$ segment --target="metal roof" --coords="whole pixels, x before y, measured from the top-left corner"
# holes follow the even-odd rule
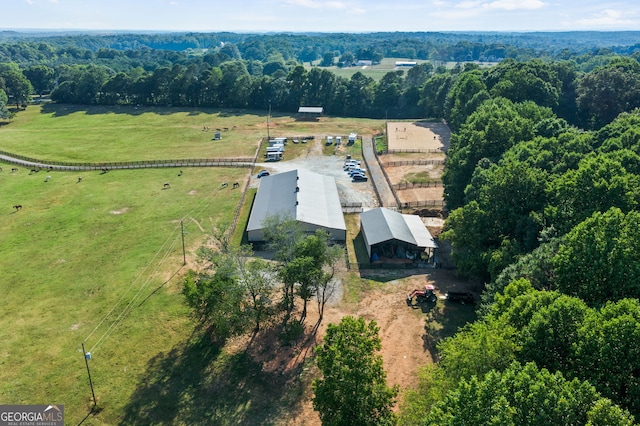
[[[378,208],[361,213],[361,228],[369,245],[373,245],[394,239],[412,244],[424,248],[437,248],[435,241],[419,217],[414,215],[406,215],[384,208]]]
[[[322,114],[323,112],[323,107],[312,107],[306,106],[308,107],[300,106],[298,112],[301,113],[309,113]]]
[[[290,171],[272,175],[261,178],[260,184],[248,222],[247,231],[261,229],[265,219],[270,216],[281,216],[287,218],[294,218],[302,222],[330,229],[337,229],[347,231],[334,177],[322,175],[301,169]]]

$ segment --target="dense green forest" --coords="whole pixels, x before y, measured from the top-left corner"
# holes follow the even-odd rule
[[[439,345],[440,362],[424,372],[421,387],[407,399],[399,419],[406,424],[478,424],[480,412],[492,417],[494,424],[630,424],[640,413],[640,171],[640,33],[562,33],[496,34],[416,33],[315,35],[161,34],[87,36],[3,33],[0,37],[0,114],[9,115],[35,95],[48,94],[57,103],[245,108],[294,112],[301,104],[323,106],[327,114],[363,117],[430,118],[446,120],[453,132],[443,178],[449,215],[441,238],[451,241],[458,273],[485,284],[479,319]],[[378,81],[357,72],[349,79],[338,77],[327,66],[349,66],[359,59],[379,60],[388,57],[430,60],[407,70],[391,71]],[[473,61],[496,62],[488,68]],[[425,419],[424,406],[432,408]]]
[[[605,78],[634,79],[629,64],[608,65],[619,58],[638,59],[640,33],[540,33],[520,34],[480,33],[468,35],[453,33],[418,33],[307,35],[280,34],[270,35],[247,35],[228,33],[200,34],[177,34],[53,35],[4,32],[0,38],[0,79],[9,104],[24,104],[32,93],[49,94],[55,102],[110,105],[117,104],[267,109],[270,104],[275,111],[294,112],[302,104],[323,106],[327,114],[368,117],[415,118],[426,117],[451,119],[454,127],[460,123],[467,111],[460,110],[465,106],[451,104],[456,92],[465,89],[452,84],[461,77],[473,91],[471,76],[461,74],[474,66],[473,61],[502,62],[518,69],[505,66],[481,78],[493,97],[504,96],[514,101],[528,99],[548,107],[571,124],[589,128],[610,121],[620,110],[635,106],[634,93],[627,93],[610,108],[601,102],[609,87],[598,86]],[[430,60],[410,69],[390,72],[378,82],[358,72],[349,79],[338,77],[325,66],[351,66],[358,60],[370,60],[375,63],[387,57]],[[529,93],[514,93],[519,79],[527,79]],[[479,94],[466,109],[472,108],[484,96]],[[453,70],[443,65],[450,62],[459,63]],[[610,86],[637,82],[617,81]],[[584,87],[598,88],[598,93]]]

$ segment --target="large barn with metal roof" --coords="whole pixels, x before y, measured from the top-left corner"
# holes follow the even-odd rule
[[[386,259],[400,259],[433,262],[435,249],[439,247],[419,216],[403,214],[384,208],[378,208],[361,213],[361,230],[369,256],[370,261]]]
[[[332,240],[339,241],[346,241],[346,226],[336,184],[333,177],[321,175],[302,169],[298,169],[261,178],[260,186],[255,198],[247,227],[248,239],[251,243],[264,241],[264,233],[263,224],[266,218],[273,216],[285,218],[294,218],[302,224],[305,231],[311,233],[320,228],[328,232]]]

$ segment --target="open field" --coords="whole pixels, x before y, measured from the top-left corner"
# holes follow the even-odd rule
[[[366,76],[378,81],[387,73],[398,69],[402,69],[406,73],[409,68],[397,68],[394,63],[397,61],[413,61],[418,63],[431,62],[427,60],[418,60],[403,58],[383,58],[380,63],[372,66],[357,66],[342,68],[336,66],[328,67],[321,67],[329,70],[338,76],[349,79],[356,73],[359,72]],[[307,63],[306,67],[308,71],[311,67]]]
[[[309,402],[309,383],[315,371],[307,365],[311,346],[295,346],[271,356],[269,340],[245,353],[242,339],[218,349],[197,331],[180,296],[182,274],[193,265],[196,250],[206,239],[212,226],[226,228],[230,224],[251,170],[246,168],[187,168],[180,177],[177,169],[154,169],[83,173],[57,172],[29,174],[24,168],[11,174],[11,165],[1,164],[0,181],[0,258],[2,309],[0,320],[0,403],[64,403],[68,424],[78,424],[91,409],[91,394],[80,346],[85,339],[100,412],[82,424],[319,424]],[[58,161],[116,161],[121,160],[208,157],[213,143],[227,156],[254,155],[258,140],[266,131],[266,117],[245,112],[205,112],[164,109],[133,109],[118,112],[94,108],[87,109],[51,105],[29,108],[10,123],[0,127],[0,149],[18,154]],[[403,271],[365,276],[351,272],[344,275],[345,300],[328,311],[324,325],[346,314],[361,314],[380,322],[384,361],[392,384],[412,385],[412,368],[431,359],[431,346],[425,346],[424,312],[403,306],[405,293],[426,279]],[[381,131],[381,121],[324,117],[318,122],[298,122],[288,116],[273,116],[270,136],[371,134]],[[433,338],[448,335],[472,316],[471,307],[461,315],[455,306],[441,304]],[[439,271],[428,275],[441,292],[456,282],[451,272]],[[299,145],[291,155],[313,157],[312,144]],[[359,223],[355,215],[349,215],[349,238],[357,238]],[[187,266],[182,266],[180,219],[184,223]],[[216,127],[229,127],[221,141],[210,141]],[[240,189],[220,188],[220,182],[240,182]],[[68,143],[75,134],[92,134]],[[409,327],[407,338],[400,334]],[[11,206],[22,204],[20,212]]]
[[[0,126],[0,149],[13,153],[44,160],[78,162],[130,161],[233,157],[255,157],[260,139],[267,137],[266,113],[231,110],[195,110],[127,107],[87,107],[48,104],[40,106],[29,106],[26,111],[20,112],[9,125]],[[294,117],[286,115],[273,115],[270,121],[270,137],[324,134],[372,133],[380,130],[381,122],[376,120],[323,117],[319,122],[296,121]],[[221,129],[221,140],[212,140],[217,129]]]

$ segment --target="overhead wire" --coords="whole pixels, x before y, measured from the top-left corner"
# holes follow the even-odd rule
[[[114,331],[126,316],[132,309],[133,304],[140,296],[150,283],[152,278],[157,272],[160,267],[166,260],[172,252],[175,246],[180,239],[182,231],[180,226],[176,226],[165,240],[163,244],[156,252],[152,258],[138,276],[132,283],[109,311],[83,341],[85,344],[114,312],[118,306],[120,306],[127,295],[140,279],[146,275],[146,279],[134,295],[107,329],[93,345],[89,352],[96,350]],[[214,189],[212,190],[207,197],[204,197],[200,203],[183,215],[179,222],[181,222],[189,218],[196,220],[193,216],[202,211],[213,202]],[[154,262],[156,267],[152,272],[147,274],[147,271]],[[155,262],[158,257],[164,251],[164,255],[157,263]],[[168,249],[164,249],[171,240],[172,242]]]

